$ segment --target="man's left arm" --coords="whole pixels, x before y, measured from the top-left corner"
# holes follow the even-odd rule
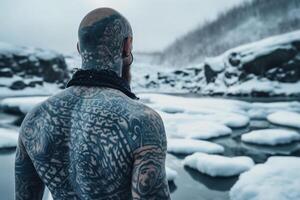
[[[16,156],[15,163],[15,200],[42,200],[43,195],[45,186],[39,177],[27,152],[22,142],[21,137],[19,137]]]

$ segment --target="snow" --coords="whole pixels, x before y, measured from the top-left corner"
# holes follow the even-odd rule
[[[61,91],[63,90],[61,89],[60,89],[58,85],[44,82],[43,85],[44,86],[38,85],[37,84],[34,88],[26,87],[25,89],[21,90],[12,90],[6,87],[0,87],[0,97],[3,98],[7,97],[24,96],[43,95],[52,95]],[[11,81],[9,80],[5,80],[6,82],[4,83],[7,83]],[[26,84],[27,80],[26,82],[27,79],[24,79],[23,80]],[[2,82],[2,77],[1,79],[1,84]],[[28,79],[31,80],[33,79]]]
[[[7,98],[0,101],[0,107],[9,107],[13,108],[18,107],[23,114],[26,114],[32,109],[40,103],[44,101],[49,97],[45,96],[36,96],[34,97],[23,97]]]
[[[18,132],[14,130],[4,128],[0,128],[0,148],[7,148],[16,147],[17,145],[18,136]]]
[[[250,169],[254,166],[254,164],[253,160],[249,157],[244,156],[236,157],[231,157],[233,158],[217,155],[212,155],[201,153],[196,153],[194,154],[186,157],[183,162],[184,165],[192,168],[197,170],[202,173],[209,175],[213,177],[226,177],[238,175]]]
[[[172,153],[181,154],[190,154],[198,152],[201,152],[210,154],[214,154],[223,153],[224,151],[224,147],[221,147],[223,146],[211,142],[198,140],[190,139],[171,139],[171,138],[167,140],[168,142],[168,152]]]
[[[166,172],[167,180],[170,181],[174,181],[178,175],[178,173],[174,170],[168,167],[166,167]]]
[[[262,199],[267,200],[293,200],[300,199],[300,192],[299,188],[300,184],[300,175],[299,171],[300,167],[300,157],[270,157],[266,163],[257,165],[249,171],[242,174],[239,179],[230,191],[230,200],[258,200]]]
[[[267,119],[272,123],[280,125],[293,127],[296,128],[300,128],[300,114],[295,112],[283,111],[277,111],[279,112],[275,112],[269,115],[268,115]]]
[[[284,96],[295,95],[299,96],[300,92],[300,81],[292,83],[287,83],[283,81],[270,80],[267,76],[263,75],[263,77],[252,74],[247,74],[247,78],[241,78],[244,69],[245,63],[254,62],[257,58],[272,55],[277,50],[295,51],[296,45],[300,40],[300,31],[295,31],[289,33],[271,37],[266,39],[237,47],[229,50],[218,56],[211,58],[207,58],[203,63],[193,64],[184,68],[180,68],[180,72],[188,72],[186,76],[182,76],[177,73],[178,69],[175,69],[167,71],[162,67],[147,66],[146,69],[154,69],[147,74],[147,79],[142,76],[136,75],[139,77],[134,84],[134,90],[141,92],[148,91],[170,93],[197,93],[207,95],[216,94],[223,95],[254,95],[261,92],[273,96]],[[205,65],[215,73],[214,81],[210,82],[207,79],[206,69]],[[290,60],[285,60],[286,63],[291,62],[297,62],[297,59],[292,54]],[[288,72],[293,73],[292,69],[281,74],[281,76],[287,76],[288,80]],[[251,24],[254,20],[255,23],[255,18],[251,18],[247,23]],[[236,66],[232,65],[232,60],[236,60]],[[284,68],[280,62],[278,67]],[[226,76],[226,74],[233,74],[230,76]],[[231,36],[230,31],[227,36]],[[262,22],[259,26],[263,26]]]
[[[196,123],[192,121],[187,121],[178,123],[176,129],[178,130],[172,135],[175,136],[184,138],[203,139],[209,139],[222,136],[230,135],[233,131],[228,127],[224,125],[217,123],[209,121],[200,121]]]
[[[138,95],[141,99],[141,101],[156,110],[161,116],[163,120],[168,138],[173,138],[200,139],[204,140],[217,137],[230,135],[233,129],[248,126],[251,119],[266,119],[269,114],[284,110],[291,112],[300,113],[300,102],[295,101],[285,102],[263,103],[256,102],[252,103],[243,101],[215,98],[210,98],[206,97],[202,98],[198,98],[184,97],[160,94],[143,93]]]
[[[242,139],[243,142],[253,143],[254,144],[269,145],[273,146],[281,144],[285,144],[300,140],[300,134],[297,132],[293,130],[283,129],[264,129],[260,130],[252,131],[246,134],[242,135],[241,139]]]
[[[4,54],[8,56],[17,55],[27,56],[30,57],[31,55],[31,59],[34,59],[34,57],[38,57],[44,60],[48,60],[56,58],[59,55],[55,52],[50,50],[45,50],[37,48],[27,47],[17,46],[10,44],[2,42],[0,42],[0,54]]]

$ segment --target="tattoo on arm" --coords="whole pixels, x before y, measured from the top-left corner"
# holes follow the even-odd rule
[[[43,196],[44,190],[44,185],[43,183],[36,172],[31,160],[27,153],[25,148],[22,142],[20,136],[19,139],[16,156],[15,163],[15,200],[41,200]]]
[[[134,161],[132,177],[132,195],[134,200],[166,200],[170,199],[169,189],[167,180],[166,175],[165,167],[166,151],[166,140],[164,128],[163,124],[161,119],[157,113],[150,116],[147,121],[148,121],[147,126],[144,130],[143,141],[144,145],[137,149],[134,153]]]

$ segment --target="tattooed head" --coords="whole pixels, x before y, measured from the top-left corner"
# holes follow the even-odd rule
[[[122,76],[122,70],[123,62],[124,58],[130,56],[130,52],[124,52],[124,45],[129,39],[131,44],[132,30],[130,25],[128,21],[121,14],[114,10],[109,8],[100,8],[95,10],[94,10],[85,16],[80,25],[78,33],[79,39],[79,48],[82,59],[82,69],[105,70],[110,70],[115,71],[118,75]]]

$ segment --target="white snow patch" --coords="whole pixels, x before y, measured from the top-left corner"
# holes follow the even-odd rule
[[[293,127],[298,128],[300,128],[300,114],[298,113],[286,111],[280,111],[273,113],[268,116],[267,119],[272,123],[280,125]]]
[[[0,128],[0,148],[6,148],[15,147],[17,146],[18,136],[18,132],[14,130],[4,128]]]
[[[45,96],[37,96],[35,97],[23,97],[7,98],[0,101],[0,106],[3,107],[10,107],[15,108],[13,107],[18,107],[22,113],[26,114],[36,106],[40,103],[44,101],[49,97]]]
[[[228,127],[224,125],[215,122],[209,121],[200,121],[196,123],[192,121],[186,121],[184,122],[178,123],[177,128],[176,126],[177,131],[172,135],[182,138],[205,139],[208,139],[223,136],[230,135],[233,131]]]
[[[263,130],[259,130],[248,132],[250,133],[245,134],[241,136],[242,141],[255,144],[268,145],[274,146],[280,144],[285,144],[290,143],[294,141],[299,141],[300,139],[300,134],[297,132],[292,130],[284,129],[261,129]]]
[[[300,184],[300,175],[299,171],[300,167],[300,157],[270,157],[266,163],[257,165],[249,171],[242,174],[241,175],[236,183],[232,188],[230,192],[230,196],[231,200],[258,200],[262,199],[267,200],[293,200],[300,199],[300,192],[299,188]]]
[[[190,154],[198,152],[201,152],[210,154],[214,154],[223,153],[224,151],[224,147],[222,146],[211,142],[198,140],[190,139],[170,139],[172,138],[168,139],[168,152],[180,154]]]
[[[166,172],[167,180],[170,181],[174,181],[178,175],[178,173],[174,170],[168,167],[166,167]]]
[[[187,166],[195,169],[202,173],[215,177],[217,176],[224,177],[239,175],[239,174],[244,172],[250,169],[254,166],[254,164],[253,160],[249,157],[242,156],[240,157],[231,157],[233,158],[217,155],[210,155],[202,153],[196,153],[194,154],[186,157],[183,162],[185,166]]]

